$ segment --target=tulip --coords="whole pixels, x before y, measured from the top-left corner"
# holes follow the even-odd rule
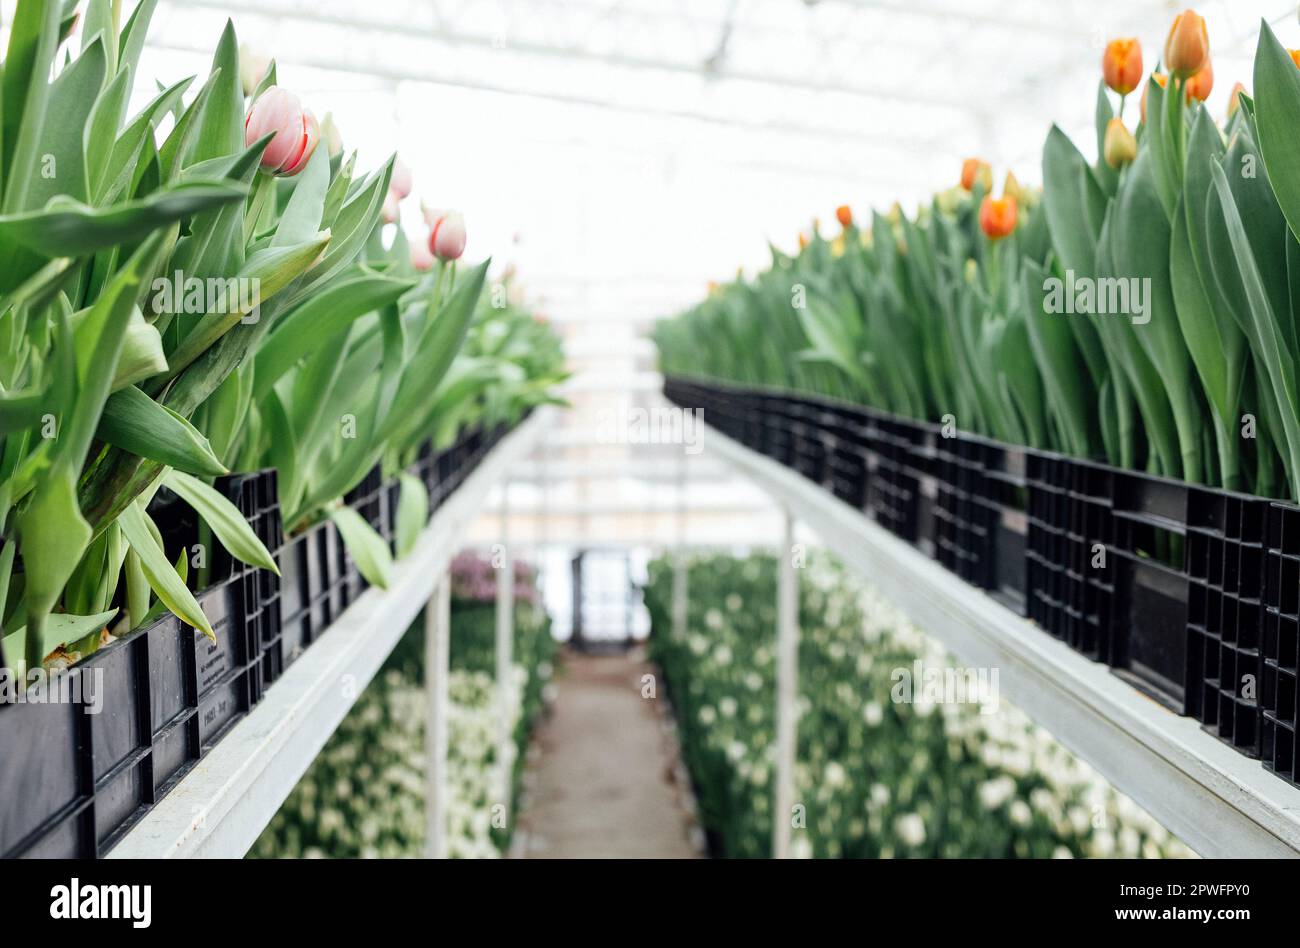
[[[1205,102],[1212,90],[1214,81],[1211,59],[1207,58],[1202,68],[1187,80],[1185,90],[1186,98],[1189,103],[1194,99]]]
[[[1119,38],[1111,41],[1105,48],[1102,61],[1103,77],[1106,85],[1121,96],[1126,95],[1136,89],[1141,79],[1143,68],[1143,63],[1140,42],[1135,38]]]
[[[390,191],[394,193],[398,201],[404,200],[411,193],[413,185],[411,170],[399,157],[394,162],[390,182]]]
[[[381,208],[381,219],[384,224],[392,224],[397,222],[400,218],[400,211],[399,202],[394,192],[390,189],[387,193]]]
[[[1300,49],[1289,49],[1288,52],[1293,61],[1299,69],[1300,67]]]
[[[247,44],[241,44],[239,51],[239,62],[240,76],[244,97],[252,96],[264,78],[270,66],[270,59],[266,53]]]
[[[1121,119],[1117,117],[1109,120],[1104,138],[1103,151],[1106,163],[1112,168],[1119,169],[1131,163],[1136,158],[1137,150],[1136,138],[1126,127]]]
[[[411,245],[410,252],[411,264],[417,272],[428,272],[436,260],[425,242],[417,242]]]
[[[1228,108],[1228,117],[1231,118],[1235,113],[1240,105],[1240,96],[1247,91],[1241,82],[1237,82],[1234,86],[1230,93]]]
[[[273,136],[261,156],[261,165],[268,173],[286,176],[296,175],[307,164],[319,140],[320,132],[318,121],[310,110],[303,108],[297,95],[274,85],[265,91],[253,104],[248,113],[245,125],[245,142],[247,147],[269,134]]]
[[[1160,73],[1153,73],[1151,78],[1144,87],[1142,96],[1140,102],[1140,113],[1142,122],[1146,122],[1146,113],[1147,97],[1151,81],[1155,81],[1162,89],[1167,87],[1167,75]]]
[[[1015,229],[1017,221],[1017,204],[1014,198],[1006,197],[995,199],[987,195],[980,206],[979,219],[981,229],[990,240],[1000,240],[1010,235]]]
[[[841,205],[836,208],[836,216],[842,228],[847,229],[853,224],[853,218],[851,208],[847,205]]]
[[[1015,200],[1017,204],[1021,204],[1025,192],[1013,172],[1008,171],[1004,183],[1003,190],[1004,196]]]
[[[1164,66],[1178,79],[1188,79],[1197,73],[1205,64],[1209,56],[1208,32],[1203,18],[1191,10],[1186,10],[1175,18],[1167,38],[1164,51]]]
[[[809,241],[807,237],[804,233],[800,232],[798,235],[798,244],[800,251],[804,250],[808,247]]]
[[[963,163],[961,175],[961,187],[968,191],[972,191],[976,183],[980,183],[986,193],[991,190],[992,180],[991,165],[977,158],[967,158]]]
[[[462,215],[455,211],[432,211],[434,218],[428,240],[429,251],[441,261],[454,261],[463,254],[467,239],[465,224]]]
[[[343,149],[343,144],[340,131],[332,116],[332,112],[327,112],[320,126],[322,140],[326,143],[327,153],[331,158],[340,155]]]

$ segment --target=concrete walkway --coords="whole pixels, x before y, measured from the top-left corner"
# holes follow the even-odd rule
[[[558,697],[549,718],[542,724],[530,750],[514,847],[515,854],[524,858],[694,858],[699,854],[691,841],[693,825],[686,809],[689,791],[680,787],[675,748],[663,725],[658,705],[641,695],[642,675],[652,672],[636,652],[622,656],[567,655],[558,682]]]

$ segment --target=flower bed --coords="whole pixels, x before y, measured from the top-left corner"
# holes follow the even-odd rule
[[[795,799],[801,810],[792,843],[796,855],[822,857],[967,857],[1184,856],[1190,853],[1152,819],[1010,706],[985,714],[976,703],[935,703],[920,690],[912,703],[897,702],[900,669],[911,673],[918,659],[927,668],[951,668],[954,662],[872,590],[861,590],[827,559],[814,556],[800,581],[799,715]],[[679,725],[681,745],[715,855],[763,858],[771,849],[771,761],[775,737],[775,559],[758,554],[742,560],[727,556],[698,556],[690,561],[688,634],[679,642],[671,637],[671,562],[652,562],[646,597],[654,628],[650,650],[662,667]]]
[[[378,677],[364,693],[252,849],[253,857],[419,857],[424,855],[424,725],[427,709],[423,678],[423,634],[418,625],[402,639]],[[454,593],[452,604],[447,827],[448,855],[454,858],[493,858],[509,848],[515,815],[496,812],[493,796],[498,715],[495,682],[495,608],[487,601],[495,589],[490,565],[474,555],[461,555],[453,565]],[[517,563],[514,663],[515,785],[517,791],[524,754],[532,729],[544,707],[544,690],[553,676],[556,647],[548,619],[538,606],[535,576],[526,565]]]

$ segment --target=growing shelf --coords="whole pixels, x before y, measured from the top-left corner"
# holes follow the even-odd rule
[[[809,479],[706,426],[705,452],[726,460],[764,489],[813,530],[850,567],[869,580],[967,665],[998,668],[1002,693],[1195,850],[1206,857],[1300,857],[1300,792],[1204,730],[1196,719],[1178,715],[988,596]]]
[[[110,852],[108,858],[243,857],[428,600],[481,507],[487,492],[530,453],[552,421],[553,408],[539,409],[498,444],[435,512],[413,552],[396,564],[390,589],[368,588],[268,689],[263,699]]]

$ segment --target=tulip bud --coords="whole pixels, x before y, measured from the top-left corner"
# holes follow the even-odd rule
[[[853,218],[851,208],[847,205],[841,205],[836,208],[836,216],[842,228],[847,229],[853,224]]]
[[[239,62],[240,76],[243,93],[245,97],[253,95],[265,76],[270,66],[270,59],[266,53],[247,44],[241,44],[239,51]]]
[[[809,241],[806,235],[802,231],[798,235],[798,246],[800,251],[804,250],[808,247]]]
[[[332,112],[327,112],[321,123],[321,138],[326,143],[327,153],[331,158],[338,156],[343,151],[343,144],[340,131],[332,116]]]
[[[996,199],[986,195],[981,204],[979,218],[981,229],[990,240],[999,240],[1008,236],[1015,230],[1017,219],[1017,204],[1013,198],[1007,197]]]
[[[963,163],[961,175],[961,187],[968,191],[972,191],[976,183],[982,184],[985,193],[991,192],[992,180],[991,165],[977,158],[967,158]]]
[[[941,212],[948,214],[955,214],[972,200],[968,191],[959,185],[940,191],[936,196],[936,202]]]
[[[410,248],[410,254],[411,264],[417,272],[428,272],[436,260],[425,242],[414,242]]]
[[[1194,99],[1205,102],[1212,90],[1214,81],[1211,59],[1207,58],[1202,68],[1187,80],[1185,88],[1186,99],[1189,103]]]
[[[1300,49],[1289,49],[1288,52],[1294,64],[1300,69]]]
[[[397,222],[400,218],[400,212],[399,201],[394,192],[390,189],[386,194],[384,201],[381,207],[381,219],[384,224],[392,224]]]
[[[395,158],[390,181],[390,190],[395,196],[398,201],[404,200],[412,191],[413,184],[411,171],[400,158]]]
[[[455,211],[433,211],[434,219],[428,241],[428,246],[433,255],[444,261],[452,261],[457,259],[463,254],[467,239],[465,224],[462,215]]]
[[[1240,96],[1247,92],[1244,86],[1241,82],[1237,82],[1234,86],[1230,93],[1228,108],[1228,117],[1231,118],[1240,106]]]
[[[1146,122],[1146,110],[1148,93],[1152,81],[1155,81],[1162,89],[1167,87],[1167,75],[1160,73],[1154,73],[1143,89],[1143,93],[1140,102],[1140,113],[1142,122]]]
[[[1128,165],[1136,158],[1137,148],[1136,138],[1126,127],[1121,119],[1117,117],[1109,120],[1104,138],[1103,151],[1106,163],[1112,168],[1119,169]]]
[[[272,174],[290,176],[297,174],[307,164],[319,140],[320,132],[319,124],[310,110],[304,109],[296,95],[279,87],[270,87],[254,102],[247,115],[245,126],[245,144],[249,146],[269,134],[273,135],[261,157],[261,168]]]
[[[1018,180],[1012,171],[1009,170],[1004,181],[1003,192],[1005,197],[1015,200],[1017,204],[1021,203],[1024,192]]]
[[[1135,38],[1119,38],[1111,41],[1105,48],[1102,62],[1104,82],[1107,86],[1120,95],[1126,95],[1136,89],[1142,77],[1143,63],[1140,42]]]
[[[1167,38],[1164,51],[1164,66],[1176,77],[1182,79],[1190,78],[1202,68],[1209,56],[1208,32],[1203,18],[1191,10],[1186,10],[1175,18]]]

